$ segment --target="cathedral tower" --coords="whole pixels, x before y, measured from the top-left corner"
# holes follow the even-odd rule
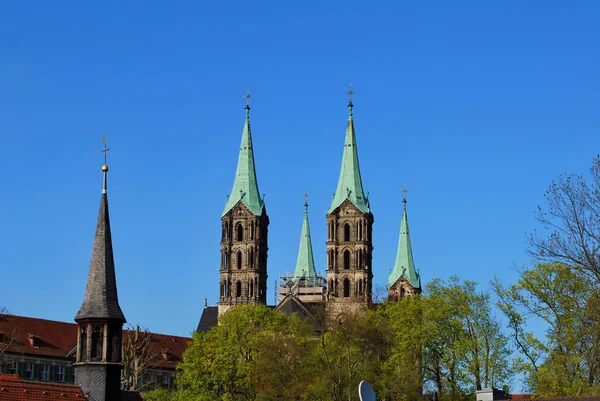
[[[370,209],[369,199],[365,197],[360,173],[353,118],[353,104],[350,96],[349,113],[341,169],[337,187],[329,210],[326,216],[328,225],[327,248],[327,302],[328,313],[333,317],[348,310],[353,311],[367,307],[371,304],[372,286],[372,227],[374,219]],[[348,94],[352,96],[352,89]]]
[[[268,229],[269,221],[264,202],[264,196],[260,196],[256,175],[249,116],[250,108],[247,101],[245,120],[235,179],[231,193],[228,197],[225,207],[221,216],[222,227],[220,281],[220,296],[218,304],[218,314],[221,315],[234,305],[252,303],[266,304],[267,290],[267,273]]]
[[[102,167],[103,175],[103,185],[99,212],[86,289],[83,303],[75,318],[78,325],[78,336],[76,362],[74,366],[75,370],[75,383],[80,386],[88,401],[121,401],[121,395],[120,387],[122,326],[126,321],[118,302],[107,194],[107,179],[108,167],[106,163],[106,153],[108,149],[104,146],[105,162]]]
[[[414,263],[409,232],[406,207],[406,197],[403,200],[403,209],[397,254],[394,266],[388,280],[388,301],[395,301],[399,300],[416,293],[421,293],[421,282],[419,273],[416,271]]]

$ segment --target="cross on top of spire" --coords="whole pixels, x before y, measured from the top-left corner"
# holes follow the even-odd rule
[[[306,211],[308,208],[308,204],[309,194],[307,191],[304,195],[305,198],[305,202],[304,205]]]
[[[252,96],[248,87],[246,93],[244,96],[244,97],[246,101],[246,109],[249,109],[250,107],[250,100]]]
[[[348,105],[351,110],[353,106],[353,104],[352,99],[355,92],[353,90],[352,85],[350,82],[349,89],[346,93],[349,97],[349,105]]]
[[[403,196],[403,202],[406,206],[407,199],[407,195],[408,191],[406,187],[406,184],[404,184],[404,186],[402,190]]]
[[[104,147],[101,152],[104,154],[104,164],[106,167],[107,161],[107,152],[111,149],[107,147],[107,137],[105,136],[102,137],[102,142],[104,143]]]

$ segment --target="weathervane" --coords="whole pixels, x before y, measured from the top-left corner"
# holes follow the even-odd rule
[[[249,88],[247,88],[247,91],[244,97],[246,100],[246,108],[249,108],[250,100],[252,96],[250,92]]]
[[[406,196],[408,192],[407,187],[406,189],[406,184],[404,184],[404,186],[402,190],[403,196],[403,203],[407,204],[406,203],[407,201]]]
[[[353,96],[355,92],[354,92],[352,88],[352,84],[350,82],[349,89],[346,93],[349,97],[349,106],[351,107],[353,106],[352,99]]]
[[[309,193],[307,192],[306,191],[304,195],[305,199],[305,203],[304,206],[307,211],[308,205]]]

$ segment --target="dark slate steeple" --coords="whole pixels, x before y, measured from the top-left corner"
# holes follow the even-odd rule
[[[105,142],[104,150],[105,162],[102,167],[103,175],[103,186],[101,200],[84,301],[75,318],[78,325],[77,348],[76,362],[74,366],[75,372],[75,383],[80,386],[85,396],[88,401],[121,401],[120,379],[122,366],[121,357],[122,326],[126,321],[118,302],[107,196],[107,176],[106,153],[108,149]],[[105,136],[102,141],[107,142]]]
[[[87,318],[112,319],[127,322],[119,305],[118,300],[113,252],[107,196],[107,177],[108,167],[105,163],[102,168],[104,177],[100,206],[87,283],[84,301],[75,318],[75,322]]]

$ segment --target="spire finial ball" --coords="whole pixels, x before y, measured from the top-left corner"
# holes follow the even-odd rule
[[[108,165],[104,164],[101,169],[102,169],[102,171],[106,173],[107,171],[108,173],[109,169]]]

